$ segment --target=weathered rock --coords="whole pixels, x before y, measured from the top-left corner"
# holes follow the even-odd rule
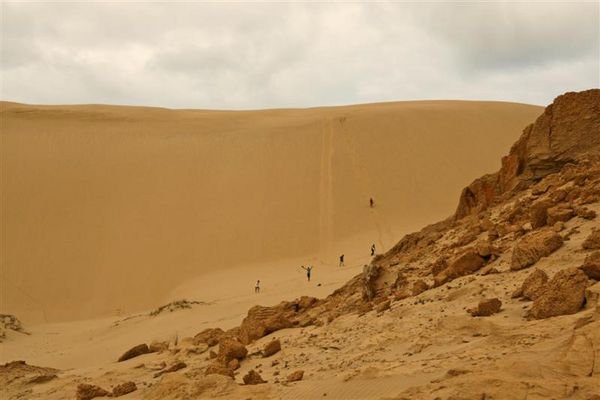
[[[169,373],[175,372],[179,370],[183,369],[187,367],[187,363],[180,361],[178,361],[172,365],[168,368],[158,372],[154,375],[155,378],[163,375]]]
[[[595,229],[585,240],[582,244],[582,248],[585,249],[600,249],[600,229]]]
[[[570,268],[559,271],[550,281],[540,295],[535,299],[531,310],[529,316],[535,319],[542,319],[560,315],[572,314],[577,312],[582,308],[585,298],[585,290],[588,284],[588,280],[586,275],[582,271],[575,268]]]
[[[523,269],[535,264],[541,258],[549,255],[562,246],[563,240],[561,236],[552,230],[540,230],[529,234],[520,239],[515,245],[513,251],[510,270],[518,270]]]
[[[539,229],[547,224],[548,214],[548,209],[553,206],[553,202],[548,199],[542,199],[544,200],[539,200],[533,203],[530,209],[530,221],[533,229]]]
[[[589,220],[596,219],[597,215],[596,211],[588,209],[589,208],[583,207],[576,207],[575,210],[576,215],[581,218]]]
[[[426,282],[421,279],[419,279],[413,283],[412,292],[412,296],[416,296],[428,290],[429,286]]]
[[[144,354],[150,353],[150,350],[147,344],[142,344],[135,346],[127,351],[120,357],[119,356],[118,362],[120,362],[128,360],[132,358],[134,358]]]
[[[372,264],[364,266],[362,275],[363,285],[362,291],[364,299],[368,301],[372,300],[377,294],[376,287],[376,281],[380,274],[382,269],[379,265],[375,264]]]
[[[151,342],[151,344],[147,347],[149,348],[149,352],[153,353],[156,352],[162,352],[168,350],[169,347],[169,343],[165,341],[156,341],[156,340]]]
[[[587,256],[583,264],[580,268],[589,278],[596,280],[600,280],[600,251],[595,251]]]
[[[90,400],[97,397],[104,397],[109,395],[109,392],[102,388],[94,385],[82,383],[78,385],[76,395],[77,400]]]
[[[475,309],[469,310],[470,314],[475,317],[479,317],[490,316],[499,312],[500,312],[502,304],[500,300],[496,298],[491,298],[493,299],[488,299],[481,301]]]
[[[436,287],[459,277],[471,274],[479,270],[485,264],[485,260],[473,249],[468,249],[457,257],[450,263],[449,267],[434,277],[434,286]]]
[[[574,210],[570,208],[561,206],[556,206],[548,209],[547,212],[547,225],[552,226],[557,222],[566,222],[573,218],[575,214]]]
[[[227,369],[228,368],[233,371],[234,371],[240,368],[241,365],[239,360],[237,359],[231,359],[227,365]]]
[[[288,375],[286,379],[287,382],[294,382],[302,380],[304,375],[304,371],[302,370],[297,370]]]
[[[545,272],[539,269],[535,269],[524,281],[521,288],[521,292],[523,297],[530,300],[534,300],[538,298],[545,288],[549,278]]]
[[[432,276],[436,276],[437,275],[448,267],[447,261],[446,258],[440,257],[431,265],[431,272]]]
[[[210,375],[214,374],[226,376],[233,378],[234,378],[234,371],[226,366],[218,362],[217,362],[210,364],[205,371],[205,375]]]
[[[212,359],[217,358],[218,354],[213,350],[210,350],[209,354],[209,358]]]
[[[197,345],[201,343],[206,343],[210,347],[214,346],[218,344],[220,339],[226,334],[222,329],[218,328],[208,328],[199,333],[194,336],[194,344]]]
[[[243,380],[246,385],[255,385],[257,384],[268,383],[264,380],[263,380],[259,373],[258,373],[252,369],[243,377]]]
[[[245,358],[248,353],[248,351],[244,345],[238,341],[231,338],[223,338],[219,344],[219,349],[218,358],[223,364],[227,364],[230,360],[235,359],[241,360],[241,359]]]
[[[281,350],[281,344],[279,340],[273,340],[267,344],[264,348],[262,354],[263,352],[263,357],[269,357],[275,354]]]
[[[112,393],[112,397],[119,397],[128,394],[137,390],[137,387],[135,383],[131,381],[129,381],[118,385],[113,388]]]

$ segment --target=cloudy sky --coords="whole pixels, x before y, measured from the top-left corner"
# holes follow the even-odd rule
[[[419,99],[484,99],[546,104],[562,92],[600,86],[600,4],[594,1],[585,3],[561,2],[495,3],[320,3],[127,3],[3,2],[1,8],[0,99],[31,103],[99,103],[148,105],[178,108],[248,109],[279,107],[299,107]]]

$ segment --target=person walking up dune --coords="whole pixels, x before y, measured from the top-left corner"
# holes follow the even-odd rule
[[[342,267],[344,266],[344,254],[342,254],[341,256],[340,254],[339,261],[339,266]]]
[[[375,254],[376,249],[375,244],[372,244],[371,249],[371,256],[374,256]]]
[[[255,293],[260,293],[260,280],[257,280],[255,287]]]
[[[301,266],[306,272],[308,282],[310,282],[311,278],[311,272],[313,267],[311,266],[306,266],[308,267]]]

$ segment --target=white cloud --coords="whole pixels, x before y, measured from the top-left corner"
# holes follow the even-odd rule
[[[34,103],[112,103],[194,108],[244,108],[295,107],[431,98],[481,99],[506,100],[545,104],[561,92],[600,86],[600,16],[599,3],[428,3],[338,4],[297,3],[265,4],[217,3],[115,3],[82,4],[64,3],[2,3],[1,82],[0,95],[3,99]]]

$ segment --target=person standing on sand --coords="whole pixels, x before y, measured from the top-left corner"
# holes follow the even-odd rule
[[[372,244],[371,249],[371,256],[374,256],[375,254],[376,249],[375,244]]]
[[[344,266],[344,254],[342,254],[341,256],[340,254],[339,261],[339,266],[342,267]]]
[[[260,280],[257,280],[255,287],[255,293],[260,293]]]
[[[308,266],[306,267],[302,266],[300,267],[306,270],[307,279],[309,283],[310,282],[311,276],[311,272],[313,267],[312,266]]]

